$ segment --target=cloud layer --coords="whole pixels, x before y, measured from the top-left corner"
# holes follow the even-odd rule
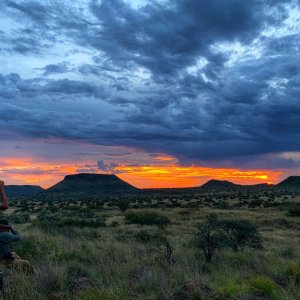
[[[31,1],[3,0],[0,5],[1,28],[0,33],[1,69],[0,82],[0,125],[2,129],[2,139],[6,140],[21,137],[30,139],[57,138],[101,145],[137,147],[149,152],[165,153],[177,158],[182,164],[249,167],[249,161],[267,168],[299,167],[299,162],[291,158],[282,157],[281,152],[300,152],[300,26],[298,1],[255,0],[251,1],[229,0],[127,1],[118,0],[88,1]],[[115,167],[102,162],[100,167],[104,170]]]

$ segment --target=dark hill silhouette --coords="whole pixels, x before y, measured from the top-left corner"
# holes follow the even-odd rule
[[[202,192],[234,191],[246,190],[254,192],[261,190],[275,190],[279,189],[290,190],[300,189],[300,176],[291,176],[276,185],[263,184],[249,185],[240,185],[224,180],[224,181],[212,179],[199,187],[181,188],[147,189],[138,189],[114,175],[101,174],[81,173],[82,174],[68,175],[61,181],[46,190],[42,189],[40,186],[26,185],[19,186],[15,185],[9,185],[5,187],[6,192],[9,197],[19,196],[28,197],[36,195],[42,199],[51,199],[53,195],[63,199],[67,198],[73,199],[77,197],[84,198],[88,196],[99,196],[103,195],[107,196],[117,194],[121,194],[125,193],[134,194],[138,193],[142,195],[150,193],[162,195],[180,194],[191,195],[195,193]]]
[[[44,191],[44,189],[39,186],[33,185],[6,185],[5,187],[5,191],[8,197],[16,197],[25,196],[23,197],[31,196],[35,195]]]
[[[211,180],[210,180],[204,184],[199,188],[204,189],[233,189],[239,186],[239,185],[233,183],[225,180],[224,181],[218,180],[213,180],[215,179]]]
[[[82,174],[71,175],[67,175],[64,179],[53,186],[47,189],[47,193],[63,193],[65,194],[72,193],[101,194],[106,193],[114,193],[135,191],[136,189],[135,187],[117,177],[114,175],[100,174],[80,173]]]
[[[300,176],[290,176],[278,184],[277,183],[276,187],[286,189],[300,189]]]

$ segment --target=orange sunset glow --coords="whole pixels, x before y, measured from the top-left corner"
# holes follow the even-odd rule
[[[241,170],[233,168],[215,168],[196,166],[184,167],[173,163],[174,158],[166,156],[159,156],[155,159],[164,163],[160,165],[155,164],[141,165],[120,164],[111,171],[122,179],[139,188],[154,188],[189,187],[198,186],[204,183],[210,179],[229,180],[235,183],[242,184],[271,183],[277,182],[283,172],[266,170]],[[31,184],[40,185],[46,188],[62,180],[65,175],[78,173],[84,166],[74,162],[62,163],[59,162],[53,163],[42,161],[37,162],[31,158],[6,158],[1,160],[0,169],[0,176],[5,180],[7,184]],[[98,173],[104,173],[95,167],[89,172]]]

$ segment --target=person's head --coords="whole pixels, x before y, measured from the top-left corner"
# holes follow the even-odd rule
[[[11,226],[7,220],[5,219],[0,219],[0,232],[8,232],[10,230]]]

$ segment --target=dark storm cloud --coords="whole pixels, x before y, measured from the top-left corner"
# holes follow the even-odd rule
[[[276,9],[270,5],[275,2],[256,0],[247,2],[236,0],[223,1],[219,0],[208,1],[188,0],[170,1],[167,6],[156,3],[152,5],[148,5],[139,11],[134,10],[129,7],[121,0],[94,2],[91,6],[92,13],[100,20],[101,28],[96,31],[91,31],[86,35],[77,36],[81,39],[85,39],[88,44],[107,52],[116,65],[123,64],[129,66],[129,61],[141,65],[150,70],[156,75],[173,75],[177,73],[184,67],[194,64],[197,57],[202,56],[206,58],[215,69],[226,61],[226,57],[212,53],[210,46],[219,41],[234,41],[239,40],[246,43],[254,39],[265,26],[279,22],[285,15],[285,11],[279,3]],[[266,13],[273,9],[274,14]],[[214,71],[210,67],[210,72]]]
[[[55,64],[51,64],[47,65],[43,68],[41,69],[45,72],[42,74],[48,76],[46,75],[61,73],[66,73],[70,71],[71,71],[69,67],[67,62],[60,62],[62,63]]]
[[[5,1],[0,4],[0,12],[14,19],[24,17],[24,22],[10,34],[2,32],[4,48],[11,53],[17,52],[28,56],[38,54],[47,56],[50,47],[54,45],[63,52],[65,44],[71,44],[73,50],[67,49],[61,63],[53,64],[45,63],[40,76],[25,80],[18,74],[0,75],[0,111],[4,118],[0,118],[0,124],[6,131],[33,137],[56,137],[84,141],[106,145],[120,145],[140,147],[148,151],[168,153],[180,159],[182,163],[226,163],[242,165],[243,159],[253,160],[265,167],[294,166],[294,162],[286,159],[261,159],[267,155],[287,151],[300,151],[300,87],[300,32],[299,19],[295,19],[290,27],[283,29],[290,10],[296,9],[299,5],[297,1],[183,0],[160,3],[152,1],[136,10],[121,0],[92,1],[80,2],[79,8],[70,2]],[[105,100],[109,106],[114,108],[114,114],[110,115],[104,112],[97,115],[93,108],[89,111],[84,105],[89,98]],[[71,96],[79,101],[85,112],[75,106],[65,110],[63,103],[68,101]],[[29,110],[33,98],[45,103],[44,108]],[[60,99],[57,108],[49,109],[46,102],[55,97]],[[71,56],[90,53],[90,60],[78,56]],[[57,75],[66,77],[57,80]],[[83,54],[81,47],[87,49]]]
[[[23,80],[17,73],[13,73],[8,75],[4,76],[0,74],[0,98],[7,99],[11,98],[34,97],[43,97],[47,95],[49,96],[62,95],[66,98],[66,95],[78,94],[82,94],[91,96],[95,96],[104,98],[108,95],[106,89],[101,85],[96,85],[83,81],[79,81],[67,79],[68,78],[56,80],[39,78],[31,80]],[[49,69],[49,65],[44,68],[49,71]],[[50,68],[54,73],[52,65]]]

